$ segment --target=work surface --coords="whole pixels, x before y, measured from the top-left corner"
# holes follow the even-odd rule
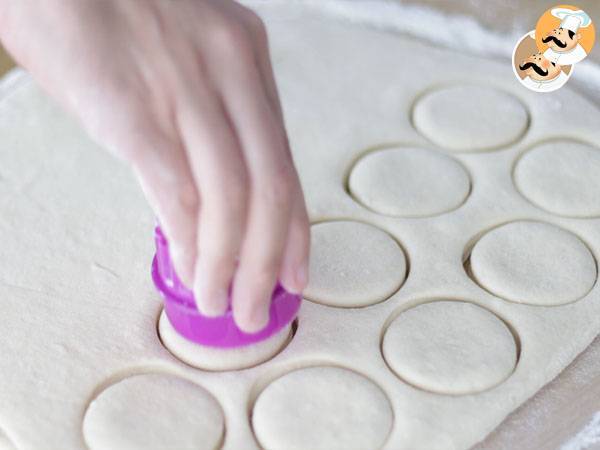
[[[393,412],[389,435],[376,436],[391,448],[466,448],[484,438],[513,410],[551,380],[589,344],[600,328],[598,286],[578,301],[557,306],[517,304],[490,294],[472,280],[462,264],[481,235],[507,222],[530,220],[556,225],[581,238],[595,257],[600,248],[598,219],[568,219],[536,207],[515,189],[511,170],[520,156],[544,142],[563,139],[598,142],[598,111],[589,102],[566,89],[545,98],[523,90],[512,78],[509,66],[447,52],[408,39],[336,24],[308,14],[299,8],[265,10],[272,37],[275,68],[282,93],[291,139],[313,222],[350,221],[370,224],[398,241],[408,264],[408,275],[394,295],[360,308],[333,307],[305,301],[294,338],[273,360],[254,368],[225,374],[199,371],[183,365],[162,347],[155,327],[161,304],[146,275],[152,252],[152,217],[128,171],[96,147],[25,78],[17,81],[0,104],[0,129],[3,136],[1,202],[6,213],[0,224],[10,241],[6,243],[1,289],[5,305],[3,319],[9,338],[3,341],[0,371],[6,381],[1,389],[0,426],[19,449],[44,447],[79,448],[83,445],[82,420],[91,400],[117,381],[139,373],[160,372],[187,378],[212,393],[224,411],[226,448],[246,447],[254,440],[249,413],[257,394],[279,377],[306,366],[332,366],[350,368],[381,389]],[[391,370],[394,348],[384,360],[380,347],[390,325],[412,307],[434,300],[452,300],[476,305],[510,326],[519,358],[513,373],[481,391],[452,395],[430,392],[408,383]],[[360,182],[352,196],[346,181],[354,166],[380,147],[430,152],[433,161],[455,161],[469,180],[467,191],[457,190],[460,201],[436,206],[423,217],[399,218],[377,213],[370,196],[359,201]],[[448,89],[476,84],[483,94],[505,99],[515,116],[505,118],[493,105],[483,105],[480,123],[488,134],[477,136],[485,146],[492,140],[492,149],[461,151],[461,136],[436,134],[444,125],[413,115],[424,93],[441,94],[442,114],[454,114],[445,97]],[[557,115],[580,118],[578,123],[555,121]],[[411,54],[409,66],[401,56]]]

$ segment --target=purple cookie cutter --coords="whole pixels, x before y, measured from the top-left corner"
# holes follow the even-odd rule
[[[169,255],[167,241],[159,226],[155,226],[155,235],[156,252],[152,264],[152,276],[155,286],[164,298],[164,306],[165,312],[170,322],[178,333],[188,340],[201,345],[224,348],[228,348],[244,346],[265,340],[292,322],[296,316],[300,306],[301,300],[300,295],[291,294],[278,284],[274,290],[270,310],[270,318],[266,327],[255,334],[246,333],[239,329],[234,322],[230,303],[225,314],[218,317],[208,317],[201,314],[196,307],[193,293],[182,284],[176,274]]]

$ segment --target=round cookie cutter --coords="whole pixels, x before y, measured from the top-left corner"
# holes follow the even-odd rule
[[[270,309],[270,316],[268,324],[263,329],[256,333],[246,333],[239,329],[234,321],[230,302],[225,314],[217,317],[210,317],[202,315],[197,309],[193,293],[182,284],[176,274],[169,255],[167,240],[158,224],[155,228],[155,235],[156,253],[153,259],[151,272],[154,283],[164,300],[164,309],[169,320],[177,332],[190,341],[206,346],[225,348],[239,347],[249,345],[266,339],[273,335],[293,321],[297,314],[301,301],[301,296],[289,293],[279,284],[274,288]]]

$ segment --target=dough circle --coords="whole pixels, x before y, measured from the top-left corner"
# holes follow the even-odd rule
[[[471,273],[478,284],[493,294],[509,301],[534,305],[559,305],[575,301],[586,295],[594,285],[597,277],[596,262],[587,246],[574,234],[550,224],[528,221],[519,221],[503,225],[488,232],[473,247],[470,260]]]
[[[300,449],[379,449],[385,443],[393,425],[393,414],[389,400],[383,391],[373,382],[353,371],[337,367],[325,366],[318,366],[294,370],[270,383],[262,392],[257,399],[253,409],[252,424],[257,440],[262,448],[291,450]]]
[[[236,348],[218,348],[198,345],[182,337],[173,327],[164,311],[160,315],[158,330],[163,345],[176,357],[182,361],[194,367],[207,370],[217,371],[236,370],[255,366],[275,356],[288,342],[291,336],[291,324],[264,341],[252,345]]]
[[[417,130],[432,142],[441,147],[456,152],[471,152],[491,150],[511,144],[523,135],[528,125],[528,113],[522,103],[512,95],[498,89],[474,85],[462,85],[438,89],[427,93],[416,102],[413,111],[413,123]]]
[[[162,374],[144,374],[126,378],[108,387],[93,400],[86,411],[83,422],[83,433],[87,446],[91,449],[147,450],[180,449],[214,449],[219,447],[224,435],[225,423],[221,407],[211,394],[201,387],[191,382],[172,375]]]
[[[515,368],[517,360],[517,347],[513,336],[504,322],[487,310],[470,303],[455,301],[437,301],[417,306],[403,312],[391,322],[384,335],[382,349],[384,358],[393,372],[402,379],[419,388],[437,393],[459,395],[481,392],[498,384],[507,378]]]
[[[455,209],[463,203],[470,191],[470,179],[462,165],[450,156],[428,149],[405,147],[397,147],[372,152],[360,159],[351,172],[348,182],[350,192],[358,202],[378,213],[397,217],[415,217],[435,215]]]
[[[590,145],[569,140],[558,140],[537,145],[527,152],[517,163],[514,174],[515,183],[522,194],[538,207],[555,214],[574,217],[585,217],[600,216],[600,150]]]
[[[318,303],[339,307],[359,307],[374,304],[384,300],[394,293],[402,284],[406,278],[407,264],[403,250],[389,234],[373,226],[353,221],[333,221],[320,223],[312,226],[310,271],[308,285],[304,292],[305,298]]]

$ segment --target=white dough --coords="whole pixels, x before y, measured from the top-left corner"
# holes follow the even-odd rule
[[[340,307],[358,307],[377,303],[387,298],[400,287],[405,278],[407,267],[404,252],[395,240],[383,231],[373,226],[357,222],[344,221],[323,222],[312,226],[309,284],[304,293],[306,298],[319,303]]]
[[[372,152],[360,159],[351,172],[349,179],[349,188],[354,197],[361,203],[376,212],[392,216],[409,217],[428,216],[442,213],[457,208],[469,194],[470,182],[467,172],[456,160],[439,152],[427,149],[408,147],[397,147]]]
[[[175,356],[191,366],[207,370],[219,371],[234,370],[255,366],[269,359],[278,353],[285,345],[291,337],[291,324],[287,326],[269,338],[258,343],[237,348],[218,348],[199,345],[188,340],[181,336],[173,327],[163,310],[159,320],[159,332],[161,340],[167,349]]]
[[[341,250],[350,274],[344,282],[322,291],[377,291],[382,302],[368,308],[335,308],[304,300],[295,336],[277,356],[254,367],[230,372],[201,371],[177,359],[161,344],[156,327],[162,299],[150,281],[154,217],[129,167],[92,143],[76,123],[65,114],[24,74],[0,100],[0,228],[3,237],[0,264],[0,427],[18,450],[80,450],[85,447],[82,430],[84,410],[94,394],[128,373],[153,370],[181,375],[210,392],[222,407],[227,425],[222,450],[258,450],[260,444],[253,435],[249,414],[258,388],[274,377],[311,364],[334,364],[358,371],[376,383],[392,406],[394,420],[384,449],[403,450],[467,450],[497,428],[508,415],[558,375],[600,333],[600,286],[596,285],[585,299],[563,306],[530,306],[507,301],[480,288],[466,275],[461,261],[470,238],[518,217],[550,221],[553,217],[524,199],[515,187],[510,172],[524,151],[549,139],[568,135],[592,143],[600,142],[600,113],[597,107],[568,85],[548,96],[525,90],[512,76],[507,60],[473,57],[395,34],[346,23],[309,11],[303,2],[260,2],[259,13],[264,16],[293,156],[302,183],[311,223],[343,219],[369,223],[385,236],[385,248],[395,239],[403,245],[412,266],[405,285],[401,269],[379,286],[372,279],[403,264],[403,252],[361,246],[360,230]],[[422,94],[448,84],[476,80],[518,97],[531,117],[529,129],[513,144],[498,151],[455,155],[473,179],[473,193],[460,207],[439,216],[415,218],[393,217],[374,213],[352,199],[344,187],[350,165],[366,150],[389,145],[427,145],[411,122],[411,108]],[[447,297],[483,304],[509,324],[522,345],[516,370],[497,386],[474,395],[436,395],[402,381],[385,363],[380,347],[385,326],[401,307]],[[586,242],[594,253],[600,254],[600,219],[555,219]],[[321,390],[323,401],[335,402],[337,377],[327,376],[328,390]],[[170,394],[177,410],[196,417],[186,398]],[[464,88],[464,96],[455,99],[456,106],[473,103],[471,88]],[[502,112],[493,119],[498,130],[515,117]],[[372,441],[381,447],[387,428]],[[296,404],[280,406],[293,414]],[[443,22],[449,33],[456,21]],[[381,257],[394,255],[384,267]],[[339,282],[334,269],[327,278]],[[498,138],[499,130],[482,131]],[[375,0],[368,8],[383,10]],[[332,254],[333,269],[341,267]],[[552,247],[557,236],[545,240]],[[324,420],[317,411],[310,418]]]
[[[597,275],[596,264],[594,258],[587,247],[578,237],[567,231],[546,223],[526,221],[520,221],[507,224],[494,229],[484,235],[475,245],[471,254],[471,270],[474,277],[481,286],[498,296],[510,301],[535,305],[558,305],[573,302],[585,296],[594,285]]]
[[[0,430],[0,450],[14,450],[15,448],[7,436],[5,435],[1,429]]]
[[[380,449],[385,442],[390,432],[393,421],[393,414],[389,401],[380,388],[367,378],[352,371],[336,367],[318,366],[295,370],[271,382],[258,397],[252,412],[252,423],[255,434],[261,446],[267,450],[322,450]]]
[[[514,175],[516,184],[523,195],[539,207],[556,214],[575,217],[583,217],[600,216],[600,149],[593,146],[575,141],[562,139],[557,139],[533,147],[521,158],[516,166]]]
[[[527,111],[519,100],[506,92],[487,87],[473,85],[459,86],[461,85],[433,90],[427,93],[417,101],[413,111],[413,122],[418,131],[435,144],[454,152],[469,152],[490,150],[509,145],[520,137],[527,128],[528,120]]]
[[[216,449],[220,447],[224,432],[225,423],[222,411],[216,400],[203,388],[191,382],[175,376],[160,374],[145,374],[130,377],[109,386],[94,399],[86,411],[83,423],[83,431],[86,443],[91,450],[117,449],[122,450],[159,450],[172,449],[183,450]]]
[[[417,306],[401,313],[390,325],[385,333],[382,348],[385,359],[390,367],[400,378],[417,387],[433,392],[456,395],[480,392],[496,385],[508,377],[513,370],[517,360],[517,350],[513,336],[505,324],[492,313],[476,305],[464,302],[448,301],[436,301]]]

